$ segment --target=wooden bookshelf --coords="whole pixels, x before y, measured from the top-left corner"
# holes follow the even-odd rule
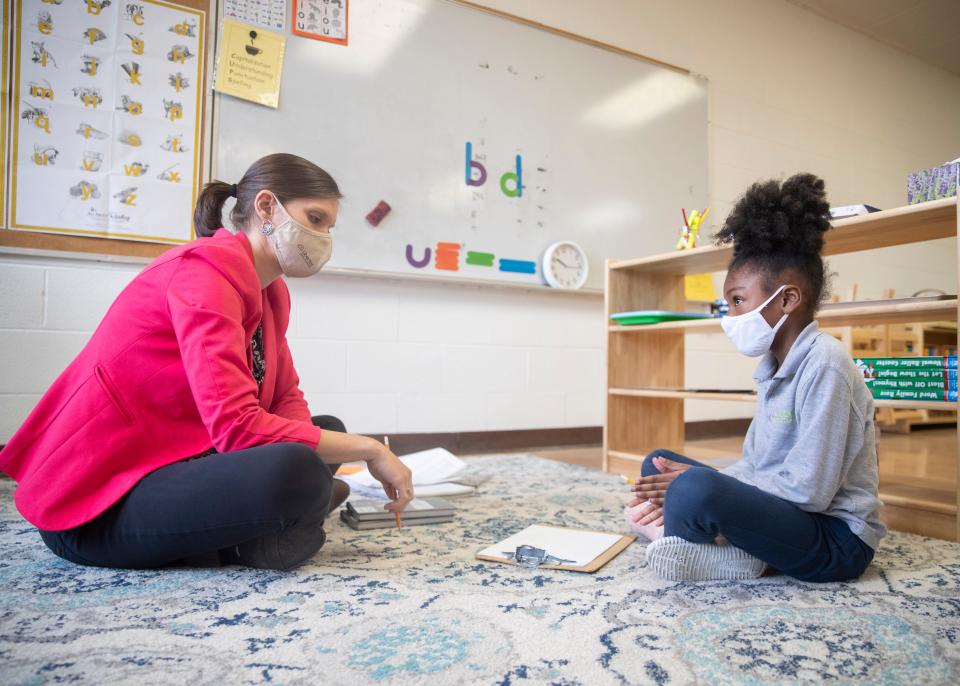
[[[719,319],[681,321],[643,326],[611,326],[609,317],[612,313],[642,310],[685,310],[684,275],[725,270],[732,256],[732,248],[708,246],[687,251],[634,259],[606,261],[605,324],[607,359],[606,397],[607,409],[604,430],[604,468],[611,472],[636,474],[645,455],[658,448],[682,451],[684,442],[684,402],[692,399],[755,403],[753,392],[724,392],[684,388],[684,341],[687,334],[720,332]],[[824,252],[826,256],[958,236],[960,221],[956,197],[836,221],[826,236]],[[960,480],[960,455],[953,455],[958,465],[953,482],[905,486],[881,484],[881,497],[889,498],[885,512],[890,526],[951,540],[960,540],[958,484]],[[822,327],[926,322],[958,320],[958,300],[947,300],[904,302],[864,301],[844,303],[824,308],[817,318]],[[957,409],[958,403],[877,401],[877,408]]]
[[[957,198],[950,198],[839,220],[832,223],[833,230],[826,234],[823,255],[828,256],[957,236]],[[706,246],[690,250],[634,259],[608,261],[610,269],[616,271],[644,271],[649,273],[682,274],[694,274],[726,270],[732,256],[732,247]]]

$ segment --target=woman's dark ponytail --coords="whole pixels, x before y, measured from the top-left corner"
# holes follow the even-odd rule
[[[234,194],[236,186],[220,181],[212,181],[204,186],[198,198],[194,213],[194,222],[197,237],[210,237],[220,228],[224,226],[222,219],[222,211],[226,200]]]
[[[250,166],[237,184],[230,184],[220,181],[214,181],[205,185],[198,198],[194,216],[195,229],[198,236],[203,237],[211,236],[223,226],[222,211],[228,197],[236,197],[237,201],[230,215],[232,223],[239,228],[248,224],[255,214],[254,201],[260,190],[271,190],[281,203],[300,198],[331,198],[338,199],[343,197],[334,179],[325,171],[306,159],[288,153],[276,153],[259,159]]]

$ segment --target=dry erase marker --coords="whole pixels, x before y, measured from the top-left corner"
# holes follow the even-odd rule
[[[400,511],[395,511],[395,515],[396,525],[398,529],[401,528],[401,516]],[[384,444],[389,450],[389,438],[385,434],[384,439]],[[397,493],[398,498],[400,493]]]

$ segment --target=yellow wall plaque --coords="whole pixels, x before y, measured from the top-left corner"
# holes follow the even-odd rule
[[[224,19],[218,61],[215,88],[219,92],[245,99],[274,108],[278,108],[282,69],[286,41],[286,37],[254,26],[229,19]]]

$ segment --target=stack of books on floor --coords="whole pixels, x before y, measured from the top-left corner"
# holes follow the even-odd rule
[[[864,375],[865,382],[875,399],[898,400],[913,400],[954,402],[958,401],[957,366],[957,356],[939,356],[937,357],[914,357],[854,358],[855,363]]]
[[[340,517],[343,522],[355,530],[363,530],[396,527],[396,519],[393,512],[384,509],[385,501],[379,500],[349,500],[340,512]],[[456,509],[454,505],[445,499],[437,497],[416,498],[409,503],[401,515],[402,527],[447,523],[453,521]]]

